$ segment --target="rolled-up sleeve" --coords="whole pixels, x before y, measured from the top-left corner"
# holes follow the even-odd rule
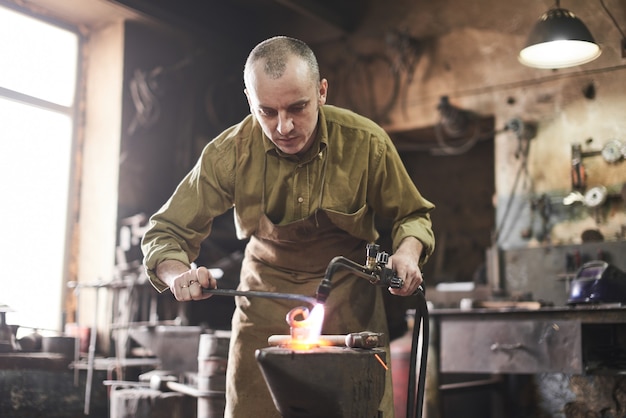
[[[200,158],[194,167],[180,183],[168,201],[151,217],[146,231],[142,239],[143,263],[151,283],[160,293],[169,287],[156,276],[156,266],[164,260],[177,260],[189,266],[198,256],[202,242],[210,233],[214,218],[224,213],[233,206],[232,188],[234,159],[231,152],[222,148],[220,141],[214,141],[205,147]]]
[[[406,237],[416,237],[424,246],[419,263],[423,265],[434,251],[435,242],[430,213],[436,206],[423,197],[408,174],[398,153],[389,137],[385,135],[379,139],[380,153],[380,161],[374,165],[374,169],[371,173],[371,188],[369,200],[376,213],[393,221],[391,234],[394,252]]]

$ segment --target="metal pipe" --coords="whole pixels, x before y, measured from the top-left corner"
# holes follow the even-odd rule
[[[274,292],[256,291],[244,291],[229,289],[211,289],[203,288],[201,292],[215,295],[235,297],[233,296],[257,297],[273,299],[282,299],[298,301],[308,303],[313,307],[317,302],[315,298],[303,295]]]
[[[380,245],[375,244],[368,244],[366,249],[367,255],[367,260],[366,265],[361,265],[343,256],[338,256],[332,259],[327,268],[325,275],[316,292],[316,299],[317,303],[324,303],[328,297],[332,287],[331,280],[337,270],[341,268],[349,270],[357,276],[366,279],[372,284],[390,288],[402,288],[404,281],[397,276],[393,270],[386,267],[389,256],[386,252],[379,252]]]
[[[91,330],[88,356],[87,367],[88,365],[87,372],[85,393],[84,412],[85,415],[89,415],[90,411],[90,406],[93,377],[95,365],[95,355],[97,335],[97,323],[99,307],[99,291],[100,287],[96,287],[94,309],[94,316]]]
[[[173,381],[167,381],[166,384],[167,388],[173,391],[185,394],[192,397],[200,399],[203,398],[223,398],[225,394],[225,391],[205,390],[201,390],[195,387],[186,384]]]
[[[331,280],[337,270],[341,268],[347,269],[351,271],[356,275],[363,278],[370,279],[372,275],[363,273],[363,267],[355,262],[342,256],[337,256],[331,260],[326,270],[325,276],[318,287],[316,294],[316,303],[325,303],[329,295],[332,288]]]

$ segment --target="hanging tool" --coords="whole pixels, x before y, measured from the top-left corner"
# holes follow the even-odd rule
[[[582,164],[582,160],[583,156],[582,147],[580,143],[576,143],[571,145],[571,179],[572,189],[579,192],[584,190],[586,185],[586,175],[584,165]]]

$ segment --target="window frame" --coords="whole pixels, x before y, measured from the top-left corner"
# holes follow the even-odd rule
[[[68,23],[18,5],[0,0],[0,6],[63,30],[73,33],[77,39],[77,49],[74,92],[71,106],[65,106],[0,86],[0,97],[29,106],[35,107],[67,116],[71,122],[71,130],[69,152],[70,167],[68,172],[67,199],[65,207],[65,231],[63,239],[63,257],[57,283],[60,288],[60,312],[46,313],[46,315],[56,315],[59,326],[55,331],[62,332],[66,323],[76,321],[75,317],[67,318],[68,311],[73,316],[77,315],[76,302],[68,298],[70,291],[68,283],[77,281],[77,256],[72,250],[76,245],[76,238],[80,199],[79,195],[80,179],[80,152],[82,142],[81,129],[84,116],[80,110],[83,106],[84,100],[84,82],[83,67],[85,39],[79,28]],[[48,275],[42,272],[42,268],[36,268],[40,273],[35,275],[34,280],[50,279]],[[11,301],[2,301],[10,306]]]

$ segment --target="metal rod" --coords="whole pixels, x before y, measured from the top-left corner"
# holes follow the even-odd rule
[[[224,391],[206,390],[201,390],[195,387],[185,384],[177,382],[172,381],[168,381],[166,384],[168,389],[177,392],[185,394],[192,397],[199,398],[222,398],[226,395]]]
[[[75,288],[74,291],[76,303],[75,314],[75,323],[76,329],[74,353],[74,363],[77,364],[80,360],[81,337],[79,313],[83,313],[80,310],[80,305],[79,288]],[[78,387],[80,380],[79,372],[78,368],[74,368],[74,386]]]
[[[97,335],[97,324],[99,305],[99,291],[100,287],[96,287],[94,309],[94,313],[93,324],[91,330],[88,357],[88,365],[87,372],[85,393],[84,414],[89,416],[90,410],[90,406],[92,386],[95,363],[96,337]]]
[[[404,281],[397,276],[393,270],[379,265],[373,266],[373,269],[367,266],[361,265],[343,256],[337,256],[331,260],[325,272],[325,276],[318,287],[316,294],[316,299],[317,303],[325,303],[329,295],[332,288],[331,280],[337,270],[342,269],[347,269],[355,275],[359,277],[367,280],[372,284],[380,286],[395,288],[402,288]],[[418,289],[423,290],[422,285]]]
[[[489,386],[494,386],[502,384],[502,376],[494,376],[486,379],[477,380],[466,382],[453,383],[445,384],[441,384],[438,389],[441,391],[457,391],[470,389],[474,389]]]
[[[234,297],[234,296],[257,297],[273,299],[282,299],[299,301],[308,303],[313,307],[317,302],[315,298],[303,295],[273,292],[257,291],[244,291],[229,289],[211,289],[203,288],[201,292],[222,296],[229,296]]]

